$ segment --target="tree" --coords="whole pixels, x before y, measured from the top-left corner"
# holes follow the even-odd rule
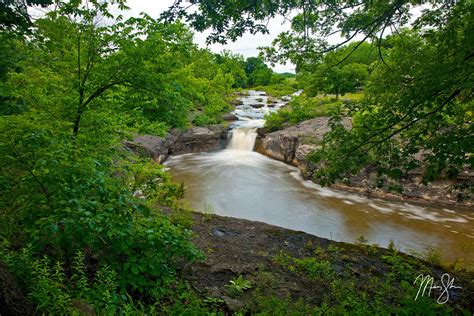
[[[33,5],[43,7],[45,7],[54,3],[54,0],[22,0],[20,1],[4,1],[0,2],[0,27],[8,29],[17,31],[21,33],[27,31],[32,24],[31,19],[27,11],[28,7]]]
[[[234,39],[246,32],[266,32],[265,20],[278,14],[289,17],[292,12],[300,10],[292,20],[292,30],[281,34],[274,43],[274,47],[264,51],[271,62],[290,60],[297,64],[297,71],[312,61],[321,60],[325,54],[347,44],[359,36],[363,37],[339,63],[346,61],[365,42],[370,40],[375,45],[378,57],[377,69],[371,79],[372,85],[366,102],[354,105],[350,113],[354,118],[354,127],[350,132],[335,124],[333,133],[328,134],[324,148],[315,157],[318,162],[324,163],[317,175],[326,184],[356,173],[371,161],[384,165],[379,169],[395,174],[404,173],[418,165],[425,165],[425,179],[429,180],[441,175],[454,176],[465,168],[473,168],[472,139],[472,97],[473,39],[474,3],[466,1],[432,3],[421,11],[421,15],[414,21],[410,19],[412,11],[423,5],[418,1],[348,1],[323,3],[319,1],[288,1],[224,2],[211,5],[209,0],[191,1],[196,10],[190,15],[186,10],[187,1],[177,1],[163,16],[166,20],[184,16],[197,30],[213,29],[208,41],[225,41],[225,37]],[[419,39],[412,47],[413,39],[408,40],[406,34],[400,29],[409,25]],[[326,38],[337,32],[344,38],[338,44],[329,44]],[[385,39],[389,30],[398,41],[398,45]],[[419,152],[424,154],[421,161],[414,158]],[[390,52],[383,50],[392,46]]]
[[[258,57],[248,57],[245,62],[245,71],[248,78],[248,82],[249,86],[269,85],[273,71],[265,64],[262,58]]]
[[[122,21],[114,19],[108,24],[99,23],[104,16],[110,16],[103,2],[89,2],[87,6],[75,2],[74,6],[63,6],[35,22],[31,34],[22,38],[15,37],[7,43],[2,42],[13,54],[4,62],[0,82],[2,90],[0,126],[0,261],[4,262],[42,312],[72,314],[72,298],[87,300],[98,309],[104,305],[114,312],[127,303],[129,298],[149,300],[175,280],[175,262],[179,259],[192,260],[199,257],[199,252],[191,245],[189,231],[173,223],[161,213],[160,207],[176,209],[183,192],[181,186],[171,183],[168,174],[151,161],[134,156],[123,149],[122,142],[138,130],[137,125],[145,121],[164,125],[161,130],[187,123],[187,109],[194,104],[186,97],[190,71],[191,55],[196,48],[189,31],[183,24],[163,25],[146,16]],[[102,279],[107,285],[107,295],[96,297],[93,280]],[[21,111],[7,111],[17,103],[25,104]],[[94,271],[87,271],[87,266],[94,264]]]
[[[360,44],[354,43],[349,45],[327,53],[320,59],[313,61],[308,61],[308,64],[300,65],[300,72],[299,76],[305,91],[310,96],[314,96],[319,93],[326,93],[335,94],[337,100],[339,95],[348,92],[354,92],[364,86],[369,75],[369,65],[376,60],[373,46],[367,43]],[[344,60],[341,60],[350,53],[355,45],[360,45],[349,57]]]
[[[244,88],[247,86],[247,82],[248,78],[244,68],[245,66],[245,60],[242,55],[234,54],[232,52],[224,50],[221,54],[216,54],[216,61],[220,66],[224,73],[231,74],[234,82],[232,86],[234,88]]]
[[[406,176],[409,170],[422,167],[424,171],[424,181],[428,182],[441,177],[456,177],[467,168],[472,169],[474,164],[472,152],[474,131],[472,121],[474,84],[471,70],[473,65],[472,13],[463,12],[455,10],[455,17],[445,30],[420,33],[415,31],[402,31],[399,36],[390,36],[385,44],[392,48],[387,51],[386,62],[375,69],[371,76],[366,92],[367,99],[364,104],[355,105],[351,110],[354,125],[351,131],[344,130],[336,124],[332,133],[328,134],[323,150],[315,155],[316,162],[324,162],[325,166],[319,170],[318,175],[324,182],[331,183],[338,179],[355,173],[368,164],[375,164],[381,172],[397,179]]]

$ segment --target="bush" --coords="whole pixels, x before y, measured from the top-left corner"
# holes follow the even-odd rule
[[[298,90],[299,88],[297,81],[293,78],[287,78],[271,82],[269,85],[262,85],[256,86],[252,89],[264,91],[268,94],[276,97],[280,97],[292,94]]]
[[[292,124],[296,124],[302,121],[317,117],[339,115],[343,109],[343,101],[336,101],[330,98],[324,98],[320,97],[314,98],[309,98],[304,95],[300,96],[296,97],[290,102],[288,106],[283,108],[276,112],[271,113],[266,116],[266,121],[265,128],[271,131],[277,130],[284,127],[285,123]]]
[[[98,267],[92,275],[96,276],[110,268],[121,295],[128,293],[143,298],[149,297],[157,286],[165,290],[175,279],[176,261],[181,259],[192,260],[199,258],[200,254],[190,241],[190,231],[171,223],[168,218],[150,207],[156,204],[174,208],[183,192],[180,185],[170,183],[170,176],[157,165],[131,157],[117,146],[119,140],[109,137],[114,146],[97,148],[98,140],[78,138],[72,141],[61,124],[45,124],[41,117],[33,115],[29,117],[11,117],[0,121],[0,150],[2,154],[0,161],[0,207],[0,239],[10,240],[11,249],[28,248],[23,257],[25,272],[19,271],[18,278],[32,283],[25,286],[38,304],[47,296],[54,296],[58,301],[50,304],[67,305],[71,296],[70,289],[63,289],[70,279],[68,273],[74,269],[73,263],[78,252],[85,253],[88,262]],[[56,307],[40,305],[41,309],[59,311]],[[101,139],[99,144],[106,145],[105,139]]]

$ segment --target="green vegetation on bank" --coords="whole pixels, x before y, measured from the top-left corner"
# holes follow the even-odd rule
[[[473,66],[472,49],[474,28],[471,3],[461,2],[445,13],[450,17],[443,20],[432,20],[431,14],[419,19],[412,29],[402,28],[395,34],[369,42],[355,42],[323,54],[302,60],[296,59],[299,71],[297,77],[305,92],[303,96],[293,101],[290,106],[268,116],[266,126],[271,131],[297,122],[319,116],[330,116],[332,131],[326,135],[322,147],[309,158],[319,167],[313,176],[324,186],[355,175],[368,165],[374,166],[379,174],[401,182],[413,170],[423,168],[423,184],[442,178],[455,180],[464,170],[474,168],[473,153],[473,88],[471,70]],[[339,101],[339,97],[347,93],[363,93],[363,99]],[[460,199],[466,199],[474,193],[474,188],[468,185],[461,188]],[[352,129],[344,128],[340,120],[342,116],[352,116]],[[333,94],[335,98],[329,101],[318,100],[317,94]],[[290,39],[280,38],[274,43],[285,46]],[[270,58],[279,55],[271,49],[266,51]]]
[[[180,200],[183,196],[183,187],[171,182],[168,173],[151,161],[137,157],[122,148],[122,142],[141,132],[163,136],[171,128],[184,128],[191,125],[204,125],[222,122],[222,115],[231,111],[230,101],[234,96],[234,91],[257,84],[264,85],[285,80],[264,64],[261,58],[245,58],[225,51],[218,55],[193,44],[191,31],[181,23],[163,24],[147,16],[125,20],[119,16],[113,17],[108,3],[92,1],[87,6],[77,2],[61,3],[43,17],[34,21],[22,20],[22,14],[0,22],[9,26],[0,31],[0,48],[4,57],[0,62],[0,276],[8,270],[38,313],[67,314],[78,312],[84,307],[106,314],[159,311],[166,312],[188,292],[176,272],[177,264],[202,259],[202,255],[190,241],[191,233],[179,215],[166,216],[164,211],[179,214],[185,210]],[[6,9],[18,9],[13,2]],[[106,16],[108,23],[100,22]]]
[[[183,186],[171,182],[169,174],[152,161],[135,156],[123,148],[122,142],[141,132],[164,136],[169,129],[219,123],[231,107],[228,103],[237,89],[258,88],[276,96],[286,95],[301,87],[307,91],[287,108],[267,118],[269,126],[275,128],[320,115],[335,115],[333,130],[326,138],[321,152],[312,159],[326,164],[317,174],[326,184],[356,172],[369,163],[378,163],[381,170],[400,178],[421,164],[414,156],[423,150],[426,181],[440,176],[455,177],[466,167],[473,164],[472,84],[474,11],[471,3],[462,1],[425,11],[411,29],[395,28],[398,33],[384,38],[382,25],[390,25],[396,11],[406,20],[404,2],[377,2],[349,8],[356,11],[342,14],[336,3],[324,14],[314,11],[313,3],[304,16],[297,14],[292,23],[292,33],[278,38],[276,45],[283,45],[282,54],[297,65],[298,77],[274,73],[260,57],[245,58],[226,52],[218,54],[197,47],[187,26],[183,22],[164,23],[144,14],[139,18],[125,19],[110,12],[126,9],[124,0],[106,1],[91,0],[85,3],[81,1],[57,1],[49,13],[32,22],[23,1],[8,1],[0,5],[0,185],[0,264],[1,298],[11,294],[9,303],[22,305],[30,314],[222,314],[227,311],[220,298],[204,297],[182,278],[180,269],[204,258],[202,253],[192,242],[186,207],[182,205]],[[450,307],[437,305],[426,298],[414,304],[411,290],[404,288],[415,265],[396,256],[381,257],[393,267],[359,295],[354,276],[336,270],[330,259],[319,253],[310,258],[296,258],[283,253],[270,263],[313,283],[329,285],[318,304],[295,303],[293,299],[272,298],[256,295],[255,305],[241,311],[256,313],[386,313],[451,312]],[[246,19],[260,19],[301,8],[296,2],[258,2],[242,9],[245,2],[221,2],[198,0],[198,11],[187,20],[197,30],[217,25],[217,38],[226,32],[233,40],[249,27],[265,28]],[[333,30],[320,21],[332,16],[329,24],[342,23],[344,37],[350,37],[351,31],[369,33],[372,45],[355,43],[329,49],[327,43],[311,40],[307,27],[310,22],[327,35]],[[236,276],[226,288],[232,296],[257,294],[267,285]],[[336,119],[341,115],[353,116],[354,128],[350,131],[343,129]],[[274,61],[283,56],[270,49],[265,56]],[[54,1],[26,1],[44,7]],[[19,292],[7,281],[11,274]],[[344,98],[349,92],[354,100],[347,102]],[[364,99],[359,99],[359,91],[364,90]],[[250,8],[249,16],[241,15]]]
[[[266,314],[331,315],[351,314],[358,315],[385,315],[389,314],[404,315],[419,315],[469,313],[467,309],[455,311],[451,306],[437,304],[432,298],[421,296],[416,299],[418,289],[413,286],[413,275],[420,273],[430,274],[429,268],[421,266],[415,261],[410,262],[395,252],[389,255],[382,255],[380,265],[387,265],[388,269],[385,275],[378,275],[367,270],[377,271],[380,267],[367,267],[361,268],[356,258],[343,258],[337,254],[341,250],[336,247],[327,250],[316,249],[314,257],[297,258],[282,252],[272,260],[277,266],[302,279],[306,286],[306,290],[312,292],[312,298],[304,294],[298,301],[294,298],[281,298],[267,294],[269,284],[258,284],[254,299],[248,310],[251,314],[262,313]],[[276,281],[269,272],[263,280]],[[347,262],[344,266],[339,266],[335,260],[340,259]]]
[[[349,111],[347,109],[350,103],[356,103],[361,101],[363,97],[362,93],[354,94],[347,93],[341,98],[336,99],[335,96],[322,96],[308,97],[306,93],[304,93],[300,96],[294,97],[287,106],[280,109],[267,115],[266,116],[265,128],[269,131],[274,131],[305,120],[311,119],[316,117],[344,115]]]
[[[299,85],[295,78],[291,77],[292,78],[284,78],[273,83],[272,82],[265,86],[256,86],[251,89],[262,91],[264,91],[268,94],[274,97],[281,97],[290,95],[299,90]]]
[[[234,40],[247,32],[268,32],[266,19],[276,15],[291,16],[289,30],[279,34],[270,47],[261,48],[262,55],[272,63],[292,61],[309,97],[322,93],[341,94],[345,91],[364,89],[365,100],[349,108],[348,115],[353,117],[353,129],[347,130],[334,118],[332,132],[327,135],[321,150],[312,159],[321,166],[316,175],[322,184],[331,184],[338,180],[351,177],[370,164],[377,166],[380,173],[395,175],[400,179],[407,176],[410,171],[423,167],[423,183],[439,178],[455,179],[466,169],[474,169],[473,87],[474,3],[470,1],[458,1],[451,4],[433,3],[426,7],[416,1],[342,1],[335,3],[281,1],[270,5],[265,1],[249,5],[245,2],[213,3],[209,0],[194,1],[195,9],[191,15],[182,2],[176,3],[161,16],[168,21],[184,17],[198,31],[212,29],[208,41],[221,42],[228,38]],[[330,42],[329,38],[339,32],[343,39],[337,43]],[[413,15],[415,9],[420,9],[420,14]],[[351,41],[361,36],[362,42]],[[473,194],[472,186],[465,191]]]
[[[183,187],[170,182],[169,175],[152,161],[139,158],[124,150],[121,143],[137,133],[163,135],[171,128],[218,123],[231,108],[228,102],[236,88],[248,87],[247,77],[261,80],[259,73],[274,73],[259,60],[256,68],[246,73],[244,57],[226,52],[215,54],[197,47],[192,41],[192,33],[181,23],[163,24],[145,15],[127,20],[112,16],[108,3],[92,1],[87,6],[79,2],[61,3],[53,10],[24,29],[13,25],[0,31],[0,46],[3,58],[0,63],[0,263],[13,275],[21,290],[34,305],[38,313],[67,314],[81,311],[81,306],[108,314],[123,313],[173,304],[173,295],[181,295],[175,288],[181,285],[176,273],[177,262],[201,260],[202,255],[190,242],[191,232],[179,222],[164,214],[163,210],[182,211]],[[107,23],[100,22],[103,17],[109,19]]]

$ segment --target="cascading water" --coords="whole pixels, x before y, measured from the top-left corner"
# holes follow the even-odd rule
[[[249,151],[253,151],[257,135],[256,131],[258,127],[263,127],[264,123],[264,115],[272,111],[276,111],[280,107],[286,103],[282,102],[279,102],[271,107],[267,106],[268,97],[264,94],[260,92],[250,90],[248,96],[241,99],[243,104],[238,106],[234,112],[238,119],[234,124],[232,130],[230,131],[227,149],[234,150]]]
[[[256,128],[247,128],[241,127],[243,128],[239,128],[233,129],[230,133],[230,140],[227,146],[227,149],[238,150],[248,151],[252,151],[254,147],[257,135]]]
[[[383,246],[387,246],[392,239],[401,250],[412,249],[422,253],[429,245],[440,249],[447,259],[451,257],[464,258],[464,262],[473,261],[472,242],[474,238],[474,217],[459,211],[433,207],[426,207],[403,203],[396,203],[375,199],[370,199],[354,194],[337,192],[302,179],[299,170],[278,161],[273,160],[253,151],[257,134],[256,129],[264,125],[264,115],[283,106],[285,102],[279,102],[272,107],[267,104],[268,99],[262,92],[250,91],[249,95],[241,98],[242,104],[237,107],[234,113],[238,118],[231,127],[227,149],[215,152],[190,154],[170,157],[166,164],[171,169],[174,179],[186,185],[186,200],[193,209],[202,210],[212,207],[216,214],[259,221],[314,234],[318,236],[344,241],[353,242],[360,236],[364,236],[371,243],[378,243]],[[468,257],[462,248],[470,246],[471,252]]]

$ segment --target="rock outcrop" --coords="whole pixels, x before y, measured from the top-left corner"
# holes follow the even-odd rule
[[[252,106],[254,108],[262,108],[266,105],[262,103],[254,103],[249,105]]]
[[[181,154],[216,150],[225,146],[227,135],[227,128],[221,125],[215,125],[204,127],[193,127],[186,130],[172,129],[166,137],[150,135],[140,135],[134,138],[133,141],[128,141],[124,143],[127,148],[135,152],[152,158],[158,163],[162,163],[167,159],[169,155],[177,155]]]
[[[220,148],[225,145],[225,142],[227,138],[227,129],[221,125],[212,125],[214,126],[200,127],[193,127],[187,130],[181,130],[175,129],[171,130],[167,138],[167,140],[170,145],[170,150],[169,154],[174,155],[215,150]]]
[[[422,184],[422,169],[412,170],[403,179],[395,180],[379,176],[375,167],[369,165],[358,174],[333,185],[333,188],[366,194],[379,197],[398,200],[402,199],[412,199],[422,202],[451,205],[468,206],[474,205],[474,199],[469,189],[474,186],[474,171],[466,170],[456,179],[439,179],[426,185]],[[330,129],[328,117],[318,117],[281,130],[266,134],[263,129],[259,129],[255,147],[255,151],[277,160],[293,165],[299,168],[305,178],[312,178],[317,166],[308,160],[308,155],[318,149],[325,135]],[[342,122],[346,128],[351,128],[350,118],[344,118]]]
[[[259,131],[259,136],[256,142],[255,151],[270,157],[298,167],[306,178],[310,178],[314,170],[315,166],[311,166],[307,159],[308,154],[318,148],[325,134],[330,130],[329,123],[329,117],[319,117],[313,119],[301,122],[298,124],[284,129],[267,134],[265,134],[261,128]],[[349,118],[344,118],[342,122],[348,129],[352,126]]]
[[[132,141],[126,141],[124,144],[127,148],[138,154],[153,158],[157,163],[163,162],[168,158],[169,154],[169,144],[165,138],[157,136],[151,135],[139,135]]]

